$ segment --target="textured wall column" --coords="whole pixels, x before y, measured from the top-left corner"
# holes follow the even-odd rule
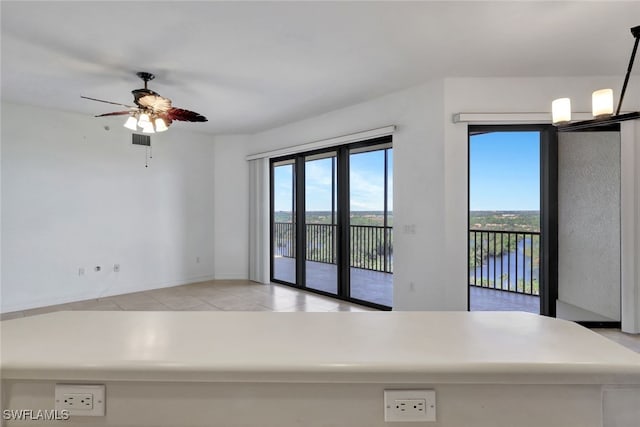
[[[558,149],[558,316],[570,320],[593,321],[619,321],[621,310],[621,246],[620,218],[621,214],[620,196],[621,180],[620,134],[616,132],[572,132],[559,134]]]

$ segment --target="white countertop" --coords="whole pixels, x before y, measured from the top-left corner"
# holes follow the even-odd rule
[[[396,384],[422,383],[640,384],[640,355],[571,322],[524,313],[508,312],[378,312],[341,313],[207,312],[129,312],[67,311],[0,322],[1,340],[1,375],[3,379],[46,380],[257,382],[368,382]]]

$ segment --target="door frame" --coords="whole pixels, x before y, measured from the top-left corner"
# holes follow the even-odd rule
[[[557,242],[558,220],[557,186],[558,172],[558,157],[557,130],[555,126],[547,124],[505,124],[503,125],[469,125],[467,133],[467,227],[466,262],[467,266],[470,254],[468,239],[468,232],[470,221],[470,194],[471,182],[470,171],[471,163],[470,154],[471,134],[479,132],[540,132],[540,251],[539,280],[540,314],[551,317],[556,317],[556,303],[558,288],[558,246]],[[469,285],[467,282],[467,310],[470,311],[471,298]]]

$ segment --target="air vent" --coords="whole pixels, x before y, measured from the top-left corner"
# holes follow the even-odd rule
[[[137,145],[150,146],[150,136],[147,135],[135,134],[136,133],[132,134],[132,144]]]

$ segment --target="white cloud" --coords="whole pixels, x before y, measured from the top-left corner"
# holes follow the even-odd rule
[[[350,194],[351,200],[350,204],[352,210],[369,210],[382,211],[384,208],[384,177],[379,174],[373,173],[362,173],[352,170],[350,174]]]
[[[384,176],[378,170],[358,170],[352,169],[350,173],[350,209],[357,211],[382,211],[384,207]],[[327,211],[331,209],[332,186],[333,182],[331,174],[331,158],[307,162],[305,166],[306,196],[306,209],[312,211]],[[276,198],[276,211],[281,206],[290,206],[293,188],[290,181],[281,180],[277,185]],[[389,176],[388,209],[393,210],[392,193],[393,180]]]

